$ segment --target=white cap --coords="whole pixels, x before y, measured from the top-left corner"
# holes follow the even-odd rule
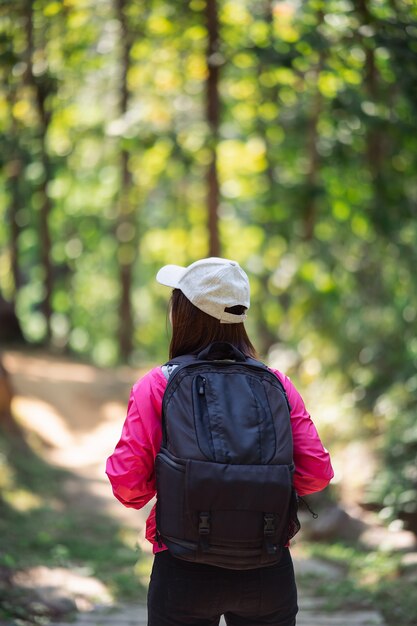
[[[240,305],[248,309],[250,305],[250,290],[248,277],[236,261],[215,257],[211,257],[196,261],[187,267],[183,267],[176,265],[166,265],[159,270],[156,279],[160,284],[174,288],[180,289],[190,302],[202,311],[224,323],[241,323],[247,318],[246,313],[236,315],[225,311],[225,309]]]

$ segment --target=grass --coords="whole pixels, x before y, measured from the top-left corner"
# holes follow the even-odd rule
[[[415,600],[416,578],[410,575],[401,563],[402,553],[368,549],[363,546],[334,542],[335,543],[305,544],[305,554],[338,566],[343,574],[340,578],[326,579],[309,575],[301,576],[300,583],[302,588],[315,595],[323,598],[327,610],[376,609],[381,612],[388,626],[414,626],[417,622],[417,604]]]
[[[14,571],[38,565],[80,569],[104,583],[112,595],[119,600],[144,601],[146,593],[144,582],[149,566],[149,558],[141,553],[136,544],[136,533],[121,527],[112,519],[94,510],[94,505],[87,511],[72,506],[65,495],[65,485],[68,479],[75,480],[71,473],[50,466],[26,444],[0,435],[0,618],[26,618],[34,623],[33,616],[22,614],[21,602],[16,600],[16,595],[19,591],[9,587],[10,574]]]

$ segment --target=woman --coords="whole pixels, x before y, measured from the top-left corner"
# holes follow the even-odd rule
[[[284,548],[283,555],[278,564],[247,570],[233,570],[177,559],[156,539],[155,506],[147,519],[146,537],[152,544],[155,557],[148,594],[148,626],[177,626],[181,625],[216,626],[223,614],[228,625],[256,625],[295,626],[297,609],[297,594],[293,568],[288,547]],[[215,341],[231,343],[248,357],[256,358],[256,352],[245,330],[244,323],[249,305],[249,282],[245,273],[236,262],[217,258],[199,260],[186,268],[173,265],[164,266],[158,273],[157,280],[162,284],[173,288],[170,306],[172,333],[170,348],[170,359],[187,354],[196,354]],[[162,367],[156,367],[133,386],[121,438],[107,462],[107,473],[112,485],[114,494],[125,506],[140,509],[156,494],[155,475],[155,458],[160,449],[162,436],[161,409],[167,378]],[[288,377],[276,370],[272,370],[282,384],[288,397],[293,438],[294,486],[300,497],[326,488],[333,475],[329,454],[322,444],[301,397]]]

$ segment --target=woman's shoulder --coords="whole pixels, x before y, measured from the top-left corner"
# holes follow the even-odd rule
[[[290,386],[293,387],[293,384],[288,376],[287,377],[284,373],[277,369],[272,367],[268,367],[269,371],[270,371],[277,377],[284,387],[285,388]]]
[[[132,392],[134,395],[148,391],[164,391],[166,386],[166,379],[163,373],[161,365],[153,368],[147,372],[139,376],[139,377],[133,385]]]

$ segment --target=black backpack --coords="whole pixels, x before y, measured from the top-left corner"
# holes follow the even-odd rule
[[[163,369],[168,381],[162,404],[162,445],[156,459],[157,505],[156,510],[157,540],[164,543],[175,557],[232,569],[249,569],[277,563],[281,556],[282,548],[300,527],[297,517],[297,497],[291,481],[294,469],[290,409],[284,388],[278,379],[264,364],[245,356],[231,344],[216,342],[196,356],[181,356],[166,364]]]

